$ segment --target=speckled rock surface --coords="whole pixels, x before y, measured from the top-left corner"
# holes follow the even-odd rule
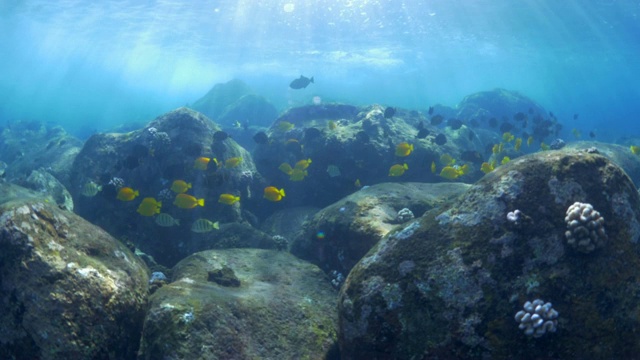
[[[592,141],[578,141],[576,142],[569,142],[566,146],[567,149],[571,149],[579,151],[586,151],[589,149],[595,149],[600,154],[608,158],[622,168],[630,177],[633,181],[636,187],[640,187],[640,156],[633,154],[630,150],[629,146]]]
[[[470,185],[459,183],[426,184],[420,183],[383,183],[364,188],[321,210],[302,226],[301,230],[292,243],[291,250],[293,254],[316,264],[326,271],[335,271],[346,275],[357,262],[387,233],[402,223],[397,217],[400,210],[407,207],[417,218],[426,211],[456,197],[468,189]]]
[[[3,309],[0,313],[0,359],[135,359],[146,306],[148,281],[147,268],[127,248],[102,230],[77,216],[39,198],[26,190],[7,184],[0,184],[0,299]]]
[[[543,152],[519,158],[485,176],[447,210],[436,209],[390,233],[373,248],[351,271],[341,292],[339,302],[341,351],[344,359],[402,358],[423,359],[443,358],[474,359],[498,358],[541,359],[589,358],[594,359],[634,358],[640,350],[640,345],[632,335],[640,324],[640,287],[637,280],[640,276],[640,200],[635,186],[623,171],[603,156],[568,150]],[[567,245],[564,219],[567,208],[576,201],[589,203],[604,216],[608,242],[591,253],[584,254]],[[558,313],[557,332],[531,339],[520,330],[514,316],[526,301],[539,298],[551,302]],[[517,209],[523,213],[522,222],[517,225],[507,220],[506,214]]]
[[[162,287],[150,297],[151,304],[145,322],[139,359],[337,359],[336,335],[337,323],[335,308],[336,294],[329,284],[324,274],[316,267],[300,260],[285,252],[252,249],[207,250],[193,255],[180,262],[174,269],[171,283]]]

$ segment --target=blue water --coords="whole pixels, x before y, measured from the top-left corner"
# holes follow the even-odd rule
[[[169,110],[196,101],[215,84],[239,77],[281,109],[311,102],[312,97],[356,104],[378,103],[420,110],[437,103],[454,106],[466,95],[499,87],[519,91],[555,113],[567,130],[576,127],[584,133],[594,129],[601,139],[614,140],[622,136],[639,136],[640,124],[636,119],[640,111],[640,1],[574,0],[436,0],[432,1],[360,0],[171,1],[5,0],[0,1],[0,124],[16,120],[31,119],[60,124],[73,134],[110,129],[118,125],[145,122]],[[288,82],[302,74],[315,77],[316,83],[304,90],[291,90]],[[573,113],[580,113],[577,123],[572,123]]]

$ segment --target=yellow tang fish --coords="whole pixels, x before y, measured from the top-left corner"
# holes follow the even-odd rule
[[[450,166],[454,164],[455,164],[455,160],[451,155],[444,153],[446,154],[441,155],[440,160],[441,163],[446,166]]]
[[[481,166],[481,171],[486,174],[494,170],[494,166],[486,162],[483,162]]]
[[[279,121],[276,127],[279,131],[285,132],[290,130],[294,128],[295,126],[293,123],[285,121]]]
[[[157,201],[154,197],[148,197],[143,199],[137,210],[138,213],[143,216],[153,216],[160,213],[160,208],[161,210],[162,203]]]
[[[308,174],[306,170],[302,170],[297,168],[294,168],[291,173],[289,179],[292,181],[302,181]]]
[[[206,170],[209,162],[211,161],[211,159],[206,157],[200,157],[196,159],[194,163],[194,168],[198,170]]]
[[[218,202],[221,203],[229,205],[232,205],[240,200],[240,198],[239,196],[235,196],[231,194],[226,194],[226,193],[220,195]]]
[[[228,168],[232,168],[236,167],[243,161],[242,157],[234,157],[227,159],[225,162],[225,167]]]
[[[501,153],[503,152],[504,148],[504,143],[500,142],[502,143],[499,143],[499,145],[498,152]]]
[[[468,174],[470,170],[470,166],[467,164],[465,164],[457,168],[457,170],[460,176]]]
[[[509,162],[510,160],[511,159],[507,156],[504,156],[501,162],[501,165],[503,165]]]
[[[185,192],[192,187],[191,183],[188,183],[182,180],[175,180],[172,184],[171,188],[170,189],[175,193],[183,193]]]
[[[572,129],[572,133],[576,138],[580,138],[581,137],[581,133],[578,129],[574,128]]]
[[[291,175],[293,168],[287,163],[282,163],[278,168],[279,170],[288,175]]]
[[[401,157],[405,157],[411,154],[414,149],[414,148],[413,144],[410,144],[406,142],[402,142],[396,146],[395,153],[396,156]]]
[[[494,146],[492,148],[492,153],[494,154],[498,154],[500,152],[500,148],[499,144],[494,144]]]
[[[430,169],[431,169],[431,172],[435,174],[437,169],[436,168],[436,163],[433,161],[432,161]]]
[[[543,142],[541,142],[540,146],[543,151],[546,151],[550,149],[550,146],[546,144]]]
[[[197,199],[193,196],[186,194],[178,194],[175,199],[173,204],[181,208],[186,209],[191,209],[196,207],[197,206],[204,206],[205,204],[205,200],[203,199]]]
[[[503,132],[502,138],[504,141],[508,143],[514,140],[515,136],[509,132],[505,132],[504,134]]]
[[[441,171],[439,175],[444,178],[451,180],[458,178],[460,175],[459,171],[453,167],[449,166],[445,166]]]
[[[295,169],[304,170],[308,168],[312,161],[310,158],[308,159],[304,159],[297,162],[294,167]]]
[[[118,191],[117,198],[118,200],[125,201],[131,201],[135,199],[139,194],[139,192],[129,187],[123,187]]]
[[[639,155],[640,153],[640,146],[636,146],[632,145],[630,147],[630,151],[635,155]]]
[[[329,130],[335,130],[337,127],[337,123],[333,120],[329,120],[327,126]]]
[[[392,176],[395,177],[403,175],[406,170],[408,170],[408,165],[405,163],[401,165],[399,164],[394,165],[390,167],[389,174],[388,176]]]
[[[534,138],[531,136],[529,136],[527,140],[527,146],[531,146],[532,142],[533,144]]]
[[[195,221],[194,222],[191,227],[191,231],[197,233],[204,233],[209,232],[215,229],[219,229],[219,222],[212,222],[206,219],[199,219]]]
[[[354,183],[354,185],[358,188],[360,188],[362,186],[360,180],[358,179],[356,179]]]
[[[276,187],[272,186],[269,186],[264,189],[264,198],[271,201],[276,202],[281,201],[284,196],[285,198],[285,193],[284,189],[279,189],[279,191]]]
[[[522,143],[522,138],[517,138],[515,141],[514,148],[516,151],[520,151],[520,150]]]

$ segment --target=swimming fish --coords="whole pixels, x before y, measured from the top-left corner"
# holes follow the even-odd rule
[[[82,195],[88,197],[92,197],[102,190],[102,186],[99,185],[92,181],[88,181],[84,186],[81,192]]]
[[[544,151],[546,151],[550,149],[550,146],[546,144],[543,142],[540,143],[540,148]]]
[[[341,173],[338,167],[334,165],[329,165],[327,168],[327,173],[328,173],[330,177],[336,177],[341,175]]]
[[[218,221],[214,222],[204,219],[201,218],[193,222],[191,227],[191,231],[197,233],[206,233],[211,231],[215,229],[218,230],[219,228],[219,223]]]
[[[159,226],[168,227],[174,226],[178,226],[180,225],[180,221],[179,220],[174,218],[170,215],[166,213],[160,213],[155,217],[155,221]]]
[[[503,132],[502,138],[504,141],[508,143],[514,140],[515,138],[515,136],[509,132],[505,132],[504,134]]]
[[[308,159],[304,159],[299,161],[295,164],[294,169],[304,170],[307,169],[312,162],[312,161],[309,157]]]
[[[291,173],[289,179],[289,180],[294,181],[302,181],[308,174],[306,170],[303,170],[298,168],[294,168]]]
[[[138,213],[143,216],[152,216],[159,213],[162,205],[162,203],[157,201],[154,197],[148,197],[143,199],[137,210]]]
[[[194,169],[201,170],[206,170],[208,166],[208,164],[211,160],[210,158],[204,157],[200,157],[196,159],[194,163]]]
[[[431,166],[430,168],[431,172],[435,174],[436,172],[436,166],[435,161],[432,161]]]
[[[139,197],[139,192],[129,187],[123,187],[118,191],[117,198],[118,200],[125,201],[130,201],[134,200],[138,195]]]
[[[253,140],[258,144],[268,144],[269,140],[268,135],[264,132],[262,131],[257,133],[253,136]]]
[[[240,200],[240,198],[239,196],[235,196],[232,194],[226,194],[226,193],[220,195],[218,202],[221,203],[228,205],[232,205]]]
[[[227,133],[223,131],[215,131],[213,135],[213,139],[216,141],[222,141],[226,140],[229,136],[228,133]],[[239,124],[240,123],[236,121],[236,123],[237,123]]]
[[[447,140],[446,136],[443,134],[438,134],[435,138],[434,140],[437,145],[442,145],[446,144]]]
[[[314,83],[314,77],[308,78],[301,75],[299,78],[295,79],[291,82],[289,86],[293,89],[302,89],[307,87],[310,83]]]
[[[389,173],[388,177],[389,176],[395,177],[403,175],[406,170],[408,170],[408,165],[405,163],[401,165],[400,164],[396,164],[390,167]]]
[[[227,159],[225,162],[225,168],[233,168],[239,166],[239,164],[243,161],[242,157],[234,157]]]
[[[293,123],[285,121],[279,121],[277,125],[276,124],[276,129],[282,132],[285,132],[293,129],[295,126]]]
[[[494,170],[494,166],[489,163],[485,162],[483,162],[481,166],[481,171],[486,174]]]
[[[522,143],[522,138],[517,138],[515,141],[514,145],[514,149],[517,151],[521,151],[520,150]]]
[[[186,194],[181,193],[183,194],[178,194],[175,199],[173,204],[181,208],[186,209],[191,209],[196,207],[197,206],[204,206],[206,201],[202,198],[198,199],[193,196]]]
[[[284,196],[285,198],[285,193],[284,189],[279,189],[279,191],[276,187],[272,186],[271,186],[264,188],[264,198],[265,198],[270,201],[276,202],[281,201]]]
[[[335,121],[333,120],[329,120],[327,124],[328,129],[332,131],[336,129],[337,127],[337,125]]]
[[[362,187],[361,183],[359,179],[356,179],[354,183],[354,185],[358,188]]]
[[[410,144],[406,142],[402,142],[396,146],[395,153],[396,156],[401,157],[405,157],[411,154],[414,149],[414,148],[413,144]]]
[[[457,130],[461,128],[463,124],[463,122],[459,119],[449,119],[447,122],[447,126],[451,127],[452,130]]]
[[[441,171],[439,175],[440,176],[447,179],[452,180],[457,178],[461,175],[458,170],[451,166],[445,166]]]
[[[639,155],[640,153],[640,146],[631,145],[630,147],[630,151],[635,155]]]
[[[431,125],[435,126],[440,125],[443,121],[444,118],[440,115],[439,114],[434,116],[430,119]]]
[[[510,161],[510,158],[508,156],[504,156],[502,160],[501,161],[501,165],[504,165]]]
[[[533,136],[529,136],[527,140],[527,145],[528,147],[532,145],[530,144],[532,144],[534,140]]]
[[[192,187],[191,183],[188,183],[182,180],[175,180],[172,184],[171,188],[169,189],[175,193],[183,193],[185,192]]]
[[[279,170],[288,175],[291,175],[293,168],[287,163],[282,163],[278,168]]]
[[[443,165],[448,166],[453,166],[451,165],[455,164],[455,160],[451,155],[444,153],[446,154],[441,155],[440,157],[440,161]]]
[[[391,118],[395,115],[396,111],[396,109],[392,107],[387,107],[384,112],[384,118]]]
[[[574,137],[579,138],[581,137],[581,133],[578,129],[574,128],[572,130],[572,135],[573,133]]]

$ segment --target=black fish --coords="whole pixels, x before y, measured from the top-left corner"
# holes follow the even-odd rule
[[[269,141],[269,139],[266,133],[261,131],[261,132],[256,133],[253,137],[253,140],[258,144],[267,144]]]
[[[310,127],[304,130],[304,140],[307,141],[311,141],[322,136],[322,132],[318,129],[313,127]]]
[[[596,135],[595,134],[593,131],[590,131],[589,134],[590,138],[595,138]]]
[[[226,132],[222,131],[216,131],[213,135],[213,139],[217,141],[222,141],[226,140],[229,136]]]
[[[500,128],[500,132],[502,133],[509,132],[513,129],[513,125],[510,123],[506,122],[502,124],[501,124]]]
[[[434,110],[433,106],[430,106],[428,110],[428,114],[431,115],[433,114]]]
[[[421,139],[423,139],[427,137],[430,133],[430,131],[424,128],[423,128],[419,130],[417,135],[416,138]]]
[[[314,79],[313,77],[309,78],[307,78],[301,75],[300,78],[294,80],[290,83],[290,87],[293,89],[302,89],[307,87],[310,83],[314,83]]]
[[[579,114],[575,113],[573,116],[573,119],[576,120],[578,119]]]
[[[396,109],[392,107],[387,107],[384,112],[384,118],[391,118],[395,115],[396,111]]]
[[[494,117],[493,117],[489,119],[489,126],[493,128],[497,126],[498,122],[496,118]]]
[[[437,145],[442,145],[446,144],[447,140],[446,136],[443,134],[438,134],[435,138],[434,140]]]
[[[443,117],[440,115],[436,115],[432,117],[430,121],[433,126],[436,126],[442,123],[443,121]]]
[[[484,161],[481,154],[477,151],[474,151],[468,150],[461,153],[460,158],[461,160],[470,162],[475,163],[481,163]]]
[[[461,120],[457,119],[449,119],[447,123],[447,125],[451,127],[453,129],[451,130],[456,130],[460,129],[463,124],[463,123]]]
[[[527,115],[526,114],[522,112],[517,112],[519,113],[514,114],[514,117],[513,115],[514,120],[519,121],[525,120],[527,117]]]

